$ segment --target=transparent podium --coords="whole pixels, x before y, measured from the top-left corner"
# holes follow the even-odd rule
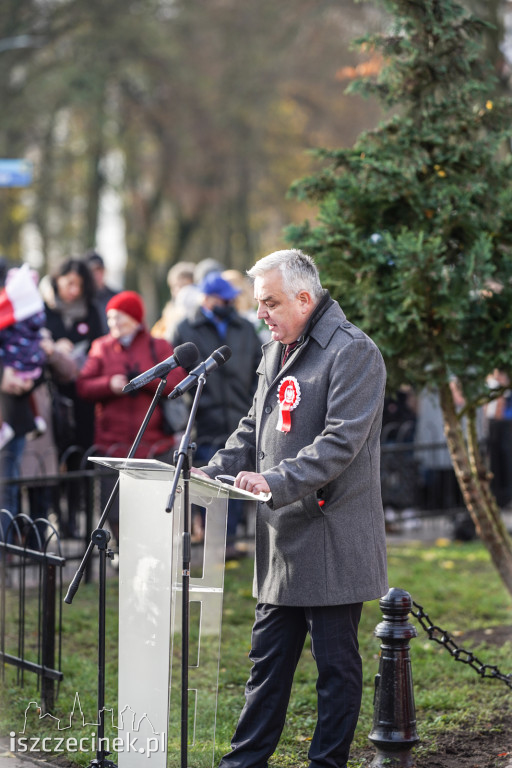
[[[118,737],[121,745],[117,757],[118,768],[138,768],[150,759],[152,768],[180,767],[181,714],[182,602],[182,554],[185,506],[182,480],[178,485],[172,513],[165,511],[175,473],[174,467],[156,460],[96,458],[90,460],[120,472],[119,580]],[[229,498],[262,501],[269,497],[254,495],[226,484],[192,475],[189,484],[189,503],[201,509],[205,517],[205,532],[201,563],[194,550],[189,583],[188,674],[188,753],[190,766],[212,766],[214,756],[227,516]]]

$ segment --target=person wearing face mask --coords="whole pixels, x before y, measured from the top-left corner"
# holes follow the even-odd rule
[[[252,323],[236,311],[235,300],[240,291],[234,287],[217,272],[209,272],[198,286],[201,293],[201,302],[195,313],[178,324],[172,340],[174,346],[191,341],[198,347],[200,360],[204,360],[222,345],[230,346],[232,357],[208,379],[202,393],[197,412],[194,464],[199,467],[207,463],[217,450],[222,447],[250,406],[257,384],[256,370],[261,358],[261,343]],[[239,553],[234,543],[238,523],[243,512],[242,503],[230,501],[228,518],[228,539],[227,558],[237,557]]]
[[[153,338],[144,324],[145,307],[142,298],[137,292],[127,290],[117,294],[106,304],[106,311],[109,333],[94,341],[76,383],[78,393],[82,398],[95,403],[94,436],[96,455],[107,455],[115,457],[127,456],[150,405],[160,380],[151,381],[141,388],[123,395],[124,386],[132,379],[173,354],[173,348],[166,340]],[[162,410],[158,407],[153,413],[135,456],[140,459],[150,457],[170,462],[176,439],[165,430]],[[169,372],[163,398],[186,376],[186,371],[179,367]],[[109,476],[102,479],[101,503],[103,508],[109,496],[114,483]],[[109,523],[117,540],[118,511],[117,500],[109,515]]]

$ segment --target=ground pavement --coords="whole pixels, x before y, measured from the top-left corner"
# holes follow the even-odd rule
[[[45,761],[27,757],[19,753],[14,753],[10,751],[10,739],[8,738],[0,737],[0,768],[32,768],[41,768]]]

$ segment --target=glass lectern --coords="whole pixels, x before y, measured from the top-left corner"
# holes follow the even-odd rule
[[[118,737],[123,741],[117,757],[118,768],[141,768],[149,758],[151,768],[179,767],[180,733],[182,602],[182,546],[185,514],[182,487],[179,483],[171,514],[165,511],[175,472],[174,467],[156,460],[95,457],[90,460],[120,471],[119,588]],[[190,502],[205,511],[205,537],[200,559],[194,552],[193,561],[201,560],[191,571],[189,585],[189,605],[188,746],[191,767],[208,766],[213,764],[217,700],[228,499],[232,498],[256,501],[267,500],[265,495],[256,496],[221,482],[209,480],[192,475],[189,486]]]

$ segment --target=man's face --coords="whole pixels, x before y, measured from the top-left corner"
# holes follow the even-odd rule
[[[254,283],[254,294],[258,307],[258,318],[263,319],[271,331],[272,339],[285,344],[293,343],[300,337],[314,308],[313,300],[307,291],[301,291],[292,299],[285,291],[283,285],[283,278],[280,269],[275,269],[267,272],[262,276],[256,277]]]

